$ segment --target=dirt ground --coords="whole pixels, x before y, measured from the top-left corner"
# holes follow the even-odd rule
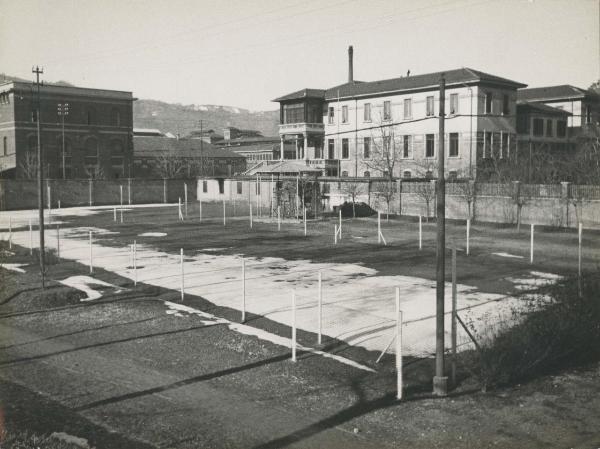
[[[372,373],[311,353],[300,352],[298,363],[291,362],[289,348],[237,332],[218,322],[212,322],[193,314],[173,314],[163,301],[179,301],[179,292],[141,284],[134,290],[130,280],[99,269],[93,276],[121,287],[104,289],[102,299],[81,303],[82,293],[55,282],[69,276],[89,274],[88,267],[72,261],[54,259],[49,267],[49,285],[43,294],[39,288],[38,269],[26,248],[15,247],[1,263],[24,263],[25,274],[1,269],[3,288],[0,298],[0,369],[3,412],[7,425],[29,428],[42,433],[62,431],[88,439],[95,447],[228,448],[332,447],[481,448],[594,448],[600,446],[600,364],[560,373],[500,391],[481,393],[459,368],[460,385],[446,398],[431,397],[432,360],[408,358],[405,362],[405,401],[395,400],[394,358],[388,355],[375,365],[378,354],[326,337],[323,348],[375,369]],[[182,243],[220,249],[215,252],[292,259],[359,263],[382,273],[410,275],[434,279],[434,223],[424,225],[423,251],[417,248],[418,223],[407,218],[382,223],[388,246],[378,246],[375,220],[345,221],[342,244],[333,246],[333,222],[312,223],[307,239],[300,223],[285,223],[285,233],[276,233],[276,223],[255,221],[252,231],[243,217],[230,223],[226,233],[216,217],[209,223],[207,209],[203,225],[197,222],[178,223],[175,211],[141,209],[126,213],[124,223],[113,223],[112,211],[88,217],[66,217],[64,226],[95,226],[120,232],[102,237],[100,245],[124,246],[144,232],[167,231],[168,237],[152,241],[162,251],[177,254]],[[507,278],[534,270],[565,275],[572,274],[577,268],[577,235],[572,232],[541,230],[536,236],[536,257],[532,268],[528,261],[529,232],[506,228],[477,225],[472,229],[471,256],[459,252],[459,281],[503,295],[516,292]],[[239,321],[239,312],[196,297],[186,297],[186,305],[232,321]],[[600,249],[599,235],[585,234],[585,269],[594,269]],[[288,327],[263,317],[251,317],[251,325],[277,335],[289,336]],[[450,224],[448,241],[464,248],[464,224]],[[299,343],[314,347],[315,334],[299,332]],[[494,252],[523,255],[524,259],[493,256]]]

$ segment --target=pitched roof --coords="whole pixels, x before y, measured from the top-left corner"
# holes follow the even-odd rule
[[[285,160],[274,164],[270,164],[260,168],[256,173],[281,173],[279,174],[288,173],[300,174],[303,173],[318,173],[322,172],[322,169],[314,168],[297,161],[293,161]]]
[[[256,143],[280,143],[280,137],[276,136],[261,136],[257,137],[238,137],[231,139],[223,139],[212,143],[220,146],[230,146],[232,147],[237,146],[250,145]]]
[[[332,88],[326,90],[325,95],[325,99],[333,99],[347,97],[370,95],[391,92],[418,90],[430,88],[435,89],[439,84],[442,74],[444,74],[446,86],[465,83],[485,83],[497,85],[506,85],[517,88],[526,87],[526,85],[518,82],[472,69],[468,68],[462,68],[443,72],[437,72],[420,75],[412,75],[404,77],[368,82],[351,82]]]
[[[517,101],[517,109],[521,111],[525,109],[536,112],[542,113],[548,115],[572,115],[572,113],[559,108],[549,106],[543,103],[537,102]]]
[[[201,156],[215,158],[243,158],[245,157],[227,149],[220,149],[206,142],[201,143],[201,139],[176,139],[164,137],[152,136],[134,136],[133,140],[134,152],[134,158],[145,157],[152,158],[167,153],[176,155],[180,157],[189,158],[199,157]]]
[[[495,85],[506,85],[517,88],[524,88],[525,84],[469,68],[461,68],[442,72],[438,72],[369,82],[355,81],[342,84],[325,90],[315,89],[303,89],[278,98],[272,101],[279,102],[310,97],[330,100],[349,97],[374,95],[392,92],[433,89],[437,89],[442,74],[445,74],[446,86],[465,83],[485,83]]]
[[[322,99],[326,90],[320,89],[314,89],[306,88],[280,97],[273,100],[275,102],[280,102],[284,101],[305,98],[317,98]]]
[[[535,101],[568,100],[573,99],[595,98],[598,99],[598,95],[593,92],[570,85],[557,85],[555,86],[550,86],[534,88],[522,89],[518,90],[517,95],[518,100]]]

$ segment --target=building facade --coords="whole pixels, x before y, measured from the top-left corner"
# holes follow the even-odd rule
[[[117,178],[130,176],[133,151],[133,123],[132,104],[135,99],[130,92],[51,85],[41,85],[40,90],[40,109],[41,140],[44,174],[50,178]],[[0,138],[2,145],[0,156],[0,174],[4,177],[28,178],[34,176],[37,169],[37,109],[38,99],[36,86],[31,83],[14,81],[0,85]]]
[[[489,158],[508,158],[516,149],[517,89],[525,87],[524,84],[468,68],[371,82],[353,81],[352,54],[349,50],[349,79],[347,83],[326,90],[304,89],[273,100],[280,103],[280,146],[292,141],[296,148],[293,159],[302,159],[308,165],[322,169],[323,175],[334,176],[369,177],[392,176],[396,178],[435,177],[437,172],[437,155],[439,148],[439,85],[443,72],[446,84],[445,103],[446,116],[444,137],[446,152],[446,176],[475,177],[477,168]]]

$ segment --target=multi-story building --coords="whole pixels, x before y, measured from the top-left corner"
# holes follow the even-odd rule
[[[518,152],[525,153],[544,151],[548,152],[559,151],[568,151],[572,147],[568,131],[568,120],[572,118],[572,114],[562,109],[549,106],[543,103],[531,102],[523,102],[519,101],[517,104],[517,122]]]
[[[594,92],[569,85],[557,85],[544,87],[521,89],[518,92],[518,100],[521,102],[533,102],[542,103],[555,108],[563,110],[571,114],[568,118],[569,137],[577,137],[590,128],[597,127],[600,122],[600,96]]]
[[[40,90],[40,110],[41,142],[43,153],[43,166],[46,176],[53,178],[81,178],[98,177],[115,178],[129,176],[132,152],[133,126],[132,103],[135,99],[130,92],[51,85],[41,85]],[[0,174],[5,177],[30,177],[37,169],[37,88],[31,83],[14,81],[0,85],[0,138],[2,145],[0,156]]]
[[[349,79],[347,83],[326,90],[304,89],[275,99],[280,103],[280,145],[292,140],[296,146],[295,159],[304,159],[306,164],[322,169],[324,175],[366,177],[370,176],[421,177],[434,176],[437,170],[439,95],[440,78],[444,75],[446,86],[445,103],[446,119],[445,124],[446,172],[448,176],[475,176],[477,167],[490,157],[507,158],[516,148],[516,111],[517,89],[527,86],[521,83],[468,68],[369,82],[354,81],[353,76],[352,46],[349,50]]]

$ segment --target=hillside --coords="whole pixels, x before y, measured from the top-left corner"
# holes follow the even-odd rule
[[[133,103],[134,128],[157,128],[164,132],[178,133],[182,136],[200,128],[199,121],[203,120],[203,130],[214,129],[218,134],[222,134],[222,127],[231,126],[243,129],[254,129],[259,131],[265,136],[273,136],[278,134],[279,111],[251,111],[234,107],[213,105],[188,105],[174,104],[153,100],[144,100],[140,99]]]

